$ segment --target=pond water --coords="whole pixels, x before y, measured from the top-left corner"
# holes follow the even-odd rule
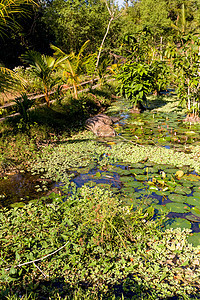
[[[181,167],[175,167],[171,165],[156,163],[146,159],[136,163],[125,163],[119,162],[116,164],[111,163],[103,167],[97,163],[90,168],[77,168],[71,180],[80,188],[84,183],[91,186],[98,185],[111,190],[119,196],[123,201],[124,205],[129,205],[134,209],[140,207],[146,207],[152,205],[155,210],[155,217],[162,213],[166,213],[166,227],[180,227],[190,228],[195,232],[200,232],[200,175],[194,171],[194,167],[187,163]],[[130,141],[134,144],[146,146],[151,145],[162,148],[168,149],[172,149],[176,152],[191,154],[191,146],[196,146],[200,145],[200,124],[191,125],[183,123],[184,116],[180,108],[176,108],[164,111],[150,107],[148,110],[141,114],[129,114],[130,107],[126,102],[118,100],[118,103],[114,103],[107,113],[114,116],[120,116],[120,121],[115,125],[115,129],[118,135],[114,138],[110,139],[98,139],[99,143],[109,147],[123,140],[128,146]],[[30,176],[30,174],[19,174],[0,180],[0,189],[1,205],[6,206],[17,202],[19,206],[31,199],[38,198],[46,193],[53,188],[62,186],[62,182],[53,183],[51,180],[46,180],[42,179],[38,176]],[[154,103],[154,106],[165,106],[170,104],[161,99],[158,103]]]

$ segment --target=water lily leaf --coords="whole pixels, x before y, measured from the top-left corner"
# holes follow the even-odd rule
[[[178,169],[173,168],[172,169],[168,169],[166,172],[169,174],[176,174],[177,170]]]
[[[179,194],[170,194],[168,197],[171,201],[180,203],[184,203],[187,202],[187,197]]]
[[[136,179],[139,180],[146,181],[147,180],[147,176],[145,175],[136,175]]]
[[[153,174],[158,172],[158,168],[154,167],[149,167],[148,169],[148,173],[149,173]]]
[[[190,175],[184,175],[183,178],[190,181],[194,181],[195,183],[195,181],[199,183],[200,185],[200,176],[198,175],[192,174],[188,174]]]
[[[198,192],[195,191],[193,194],[193,197],[199,199],[200,199],[200,191]]]
[[[124,183],[125,183],[129,182],[134,181],[134,178],[129,176],[122,176],[121,178],[120,176],[120,181]]]
[[[119,175],[131,175],[131,172],[128,170],[124,170],[120,168],[119,168],[117,172]]]
[[[149,188],[150,191],[158,191],[158,187],[151,185]]]
[[[169,211],[167,207],[163,205],[155,204],[153,205],[154,209],[156,209],[161,212],[164,213],[168,213]]]
[[[189,188],[181,186],[176,186],[174,190],[174,193],[182,194],[183,195],[190,194],[192,192]]]
[[[200,217],[200,209],[197,207],[192,207],[191,210],[192,214],[194,214],[196,216]]]
[[[139,168],[141,169],[132,169],[130,170],[131,174],[144,174],[144,171],[146,170]]]
[[[125,187],[132,187],[140,189],[140,188],[144,188],[144,187],[143,183],[136,181],[133,180],[125,183],[124,182]]]
[[[175,175],[179,180],[184,174],[185,173],[181,170],[178,170]]]
[[[144,168],[144,164],[140,163],[134,163],[130,165],[132,166],[130,167],[135,168]]]
[[[187,181],[183,180],[185,181],[181,181],[182,185],[186,187],[192,187],[195,185],[191,182]]]
[[[192,196],[191,197],[187,197],[186,202],[187,204],[198,207],[200,208],[200,199],[197,199]]]
[[[199,232],[197,233],[193,233],[188,237],[188,241],[190,244],[191,242],[194,247],[195,247],[200,245],[200,233]]]
[[[167,229],[172,228],[182,228],[180,229],[186,228],[190,229],[191,228],[191,224],[188,220],[181,218],[170,218],[167,222],[168,224],[166,226]]]
[[[200,221],[200,217],[198,217],[194,215],[190,214],[192,215],[186,215],[185,218],[190,221],[192,222],[196,222],[199,223]]]
[[[174,181],[169,181],[165,184],[168,186],[174,187],[178,184]]]
[[[166,196],[170,194],[170,192],[168,191],[162,192],[164,191],[158,190],[156,191],[152,191],[157,195],[162,196]]]
[[[167,203],[166,205],[167,209],[168,209],[172,212],[180,213],[184,213],[190,211],[190,208],[186,205],[182,203],[172,202],[171,203]]]

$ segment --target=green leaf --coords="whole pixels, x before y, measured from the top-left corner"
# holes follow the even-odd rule
[[[186,228],[190,229],[191,227],[191,223],[189,221],[182,218],[177,218],[173,219],[171,218],[166,222],[168,223],[166,227],[167,228],[182,228],[180,229]]]
[[[190,211],[190,209],[187,205],[182,203],[177,203],[173,202],[171,203],[167,203],[166,205],[167,209],[168,209],[172,212],[181,213],[185,213]]]

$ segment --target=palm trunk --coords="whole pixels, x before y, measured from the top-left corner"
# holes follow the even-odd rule
[[[75,99],[78,99],[78,93],[77,86],[75,82],[76,81],[73,81],[74,95]]]
[[[48,107],[50,107],[50,99],[49,98],[47,86],[44,86],[45,92],[45,99]]]

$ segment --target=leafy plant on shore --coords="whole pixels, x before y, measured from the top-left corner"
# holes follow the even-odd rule
[[[136,296],[141,298],[162,299],[168,297],[193,294],[198,292],[198,283],[200,274],[199,263],[199,252],[191,247],[186,240],[189,230],[169,230],[162,232],[157,229],[158,224],[151,220],[153,209],[134,211],[121,205],[121,201],[110,192],[97,187],[91,188],[85,186],[77,190],[75,185],[63,187],[65,194],[68,190],[68,197],[52,194],[49,198],[51,203],[41,200],[36,206],[33,202],[21,209],[6,210],[1,208],[0,215],[1,229],[0,233],[1,241],[0,249],[1,253],[0,265],[1,269],[0,281],[2,286],[1,296],[8,294],[12,284],[12,292],[23,294],[30,293],[34,291],[38,299],[50,297],[55,290],[54,282],[62,284],[61,296],[73,295],[76,290],[81,289],[86,293],[90,292],[94,300],[99,297],[119,295],[123,294],[126,298]],[[49,286],[44,286],[47,279]]]
[[[22,93],[21,96],[21,97],[15,99],[15,101],[17,109],[16,109],[20,114],[24,122],[27,123],[29,120],[30,115],[29,114],[28,110],[33,104],[33,100],[30,100],[27,95],[26,93]]]

